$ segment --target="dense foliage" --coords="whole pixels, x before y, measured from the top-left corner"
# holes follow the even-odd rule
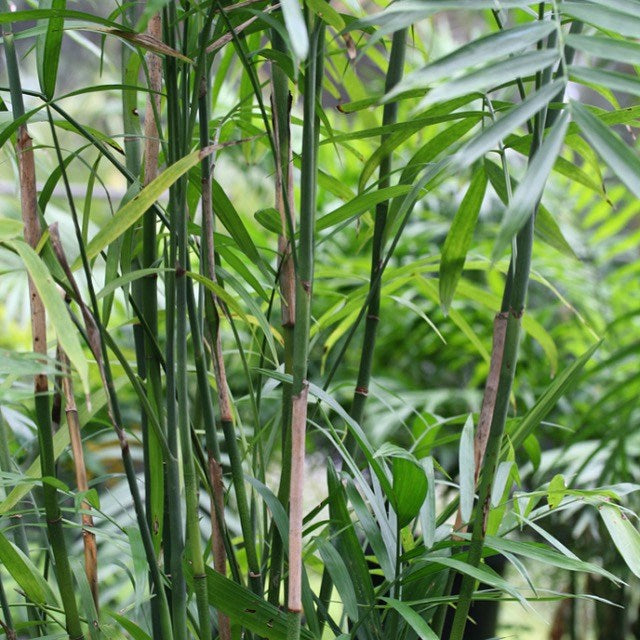
[[[640,14],[639,0],[403,0],[387,3],[280,0],[107,3],[48,1],[13,4],[0,0],[3,54],[0,79],[0,270],[2,333],[0,340],[0,624],[6,638],[267,638],[448,639],[497,637],[640,638],[640,537],[636,525],[640,446],[638,417],[640,159],[636,147]]]

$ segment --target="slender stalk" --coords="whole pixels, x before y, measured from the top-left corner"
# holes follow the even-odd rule
[[[232,477],[249,570],[249,582],[252,589],[256,594],[262,595],[261,569],[256,547],[256,537],[250,511],[242,464],[242,458],[237,442],[234,427],[220,332],[220,320],[222,316],[229,316],[225,306],[213,292],[209,292],[205,309],[212,343],[214,374],[216,381],[221,426],[230,461]],[[212,171],[212,163],[201,164],[202,180],[203,240],[204,248],[201,257],[203,271],[210,280],[217,284],[218,280],[215,270],[216,258],[214,238],[214,225],[213,204],[211,199]],[[219,494],[215,499],[221,502],[221,468],[216,451],[217,446],[217,435],[210,430],[207,435],[207,445],[212,477],[212,486],[220,485],[216,490]],[[208,139],[208,98],[209,86],[206,82],[206,91],[200,102],[200,131],[201,145]]]
[[[201,346],[202,338],[198,321],[192,317],[191,325],[194,336],[194,350],[200,368],[199,373],[203,378],[200,385],[203,395],[204,417],[209,479],[211,486],[211,543],[215,570],[226,576],[226,553],[224,545],[224,522],[222,518],[224,513],[224,489],[217,430],[210,389],[206,373],[206,364]],[[214,226],[212,199],[212,173],[213,161],[208,155],[201,164],[202,247],[201,258],[201,271],[215,282],[216,278],[215,269]],[[221,415],[226,419],[230,419],[231,413],[228,399],[226,375],[223,360],[216,295],[212,295],[205,307],[210,318],[214,321],[211,326],[214,352],[214,371]],[[199,98],[198,102],[200,145],[203,148],[209,145],[210,65],[203,66],[199,84]],[[221,640],[231,640],[231,630],[229,618],[218,611],[218,626]],[[192,288],[190,294],[190,305],[194,306]],[[202,40],[206,43],[206,34],[203,30]]]
[[[58,501],[57,489],[49,483],[43,482],[43,492],[49,542],[52,549],[56,565],[56,573],[65,615],[66,630],[71,639],[84,638],[76,602],[71,569],[64,536],[61,513]],[[38,216],[35,165],[32,141],[26,125],[20,125],[17,134],[17,146],[21,207],[25,241],[33,248],[37,247],[41,237],[41,228]],[[40,453],[42,477],[56,477],[47,375],[39,374],[34,377],[34,400]],[[13,116],[16,120],[24,115],[24,104],[22,100],[20,75],[11,30],[3,24],[4,45],[11,90]],[[33,282],[29,278],[29,297],[31,314],[32,346],[34,353],[45,355],[47,351],[46,316],[45,308]],[[2,0],[0,7],[4,12],[9,10],[6,0]]]
[[[71,377],[65,374],[69,369],[70,365],[68,358],[63,350],[59,348],[60,363],[63,369],[61,384],[65,400],[65,409],[70,437],[71,447],[74,463],[76,482],[79,492],[85,492],[89,489],[85,464],[78,414]],[[96,536],[92,531],[94,524],[91,512],[91,505],[84,499],[81,504],[82,511],[83,540],[85,571],[96,609],[99,613],[99,596],[97,566],[97,551]]]
[[[0,573],[0,608],[3,614],[4,620],[0,620],[0,624],[8,640],[17,640],[17,635],[13,627],[13,621],[11,611]]]
[[[316,206],[317,178],[318,130],[319,119],[316,110],[316,101],[321,87],[324,41],[324,22],[317,20],[311,34],[309,55],[304,81],[303,130],[301,180],[300,227],[296,269],[296,307],[294,335],[291,428],[292,445],[291,450],[291,478],[289,532],[289,561],[288,608],[290,615],[290,625],[288,637],[297,640],[300,634],[302,603],[302,531],[304,484],[305,433],[306,429],[308,388],[307,373],[312,291],[314,270],[314,233]]]
[[[275,204],[281,220],[281,232],[278,239],[280,293],[281,297],[281,320],[284,345],[284,371],[288,374],[292,374],[293,358],[293,335],[295,323],[295,278],[289,233],[295,229],[293,190],[293,169],[290,133],[290,122],[291,96],[288,86],[288,78],[282,69],[275,63],[271,65],[271,94],[272,122],[276,149],[275,166]],[[271,533],[271,550],[269,576],[268,601],[278,605],[280,590],[284,552],[284,545],[277,528],[273,525]],[[291,418],[292,393],[290,385],[283,385],[281,417],[282,431],[282,461],[291,459],[291,434],[290,430]],[[280,481],[278,491],[278,498],[287,508],[290,485],[291,467],[287,464],[282,464]],[[272,48],[287,54],[286,46],[280,34],[275,29],[272,33]],[[288,203],[288,208],[284,203],[286,199]]]
[[[141,311],[148,328],[144,342],[145,365],[144,370],[147,381],[147,394],[150,402],[158,414],[159,422],[163,424],[163,406],[161,372],[161,364],[157,355],[158,328],[157,275],[151,275],[143,278],[141,296]],[[160,93],[162,86],[162,63],[159,56],[151,52],[147,56],[150,91],[147,95],[144,126],[145,149],[144,154],[144,172],[143,185],[147,185],[157,177],[160,140],[156,116],[160,111]],[[142,268],[150,268],[155,265],[157,258],[156,233],[156,218],[154,210],[150,209],[143,216],[142,247]],[[151,495],[154,490],[162,492],[162,484],[158,487],[148,487],[148,512],[158,547],[161,539],[161,514],[153,513]],[[160,41],[162,33],[162,22],[160,14],[156,14],[150,20],[148,26],[149,35]],[[156,448],[149,442],[149,449]],[[150,440],[153,435],[149,433]]]
[[[127,169],[135,176],[139,174],[141,162],[140,126],[137,104],[137,90],[128,88],[122,90],[122,108],[124,131],[125,160]],[[138,56],[132,51],[129,44],[123,41],[121,45],[121,72],[123,84],[129,87],[137,85],[139,66]],[[124,6],[124,16],[131,26],[136,23],[136,3],[130,3]]]
[[[166,529],[165,555],[171,579],[171,606],[176,640],[187,640],[186,587],[182,563],[184,541],[180,485],[179,452],[179,428],[176,401],[178,383],[176,326],[177,284],[176,272],[172,270],[167,273],[165,284],[166,310],[166,400],[167,436],[172,459],[168,466],[167,485],[168,530]],[[182,155],[178,82],[178,68],[174,58],[166,58],[164,71],[167,97],[168,139],[169,162],[173,163]],[[180,207],[185,204],[181,195],[185,181],[180,181],[171,187],[169,197],[170,211],[169,264],[175,266],[178,259],[176,238]],[[163,18],[164,41],[175,49],[175,37],[174,26],[177,22],[176,10],[173,2],[164,9]]]
[[[151,275],[142,279],[139,286],[134,287],[134,297],[140,298],[141,320],[147,325],[141,340],[140,331],[135,334],[138,356],[138,370],[141,378],[146,381],[146,394],[151,406],[156,413],[160,426],[164,427],[163,397],[160,359],[156,346],[158,342],[158,326],[157,275]],[[154,430],[147,428],[146,410],[141,417],[145,466],[145,505],[148,523],[152,533],[155,552],[159,554],[163,537],[164,516],[163,511],[166,477],[166,468],[157,454],[160,446]],[[162,88],[162,60],[155,53],[149,52],[146,57],[149,93],[147,93],[144,124],[144,166],[143,186],[147,185],[157,177],[160,140],[159,126],[160,106],[160,92]],[[157,261],[156,212],[151,208],[143,215],[141,268],[152,268]],[[162,37],[162,17],[158,12],[148,21],[147,34],[159,41]],[[156,636],[160,631],[159,602],[154,598],[151,602],[152,627]]]
[[[350,415],[356,422],[361,423],[369,388],[380,310],[381,272],[386,231],[386,225],[389,203],[385,201],[376,205],[372,246],[370,280],[370,300],[368,304],[358,375]],[[405,58],[407,33],[405,29],[394,31],[384,92],[388,92],[402,79]],[[382,189],[389,186],[392,169],[392,158],[390,152],[381,158],[379,173],[378,187]],[[390,102],[384,105],[382,126],[393,125],[397,121],[398,102]],[[384,146],[389,134],[382,134],[380,144]],[[352,439],[349,447],[353,451],[355,443]]]

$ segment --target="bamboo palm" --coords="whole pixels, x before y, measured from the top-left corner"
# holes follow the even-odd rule
[[[71,639],[83,638],[83,633],[78,612],[69,560],[56,487],[43,481],[43,492],[49,542],[52,548],[65,616],[66,631]],[[41,229],[37,209],[37,195],[34,154],[32,140],[24,123],[17,130],[17,146],[21,207],[25,241],[35,250],[41,238]],[[55,477],[56,473],[47,376],[39,373],[34,378],[34,398],[42,477]],[[12,32],[8,26],[3,25],[4,46],[11,90],[13,116],[16,120],[24,115],[21,84]],[[45,308],[33,282],[29,278],[29,295],[31,315],[33,353],[47,355],[46,317]],[[2,0],[0,7],[4,12],[9,10],[6,0]]]

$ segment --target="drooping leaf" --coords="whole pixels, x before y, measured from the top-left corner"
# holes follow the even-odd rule
[[[484,92],[496,86],[501,85],[519,78],[526,77],[553,65],[558,59],[558,52],[553,50],[544,50],[524,54],[488,65],[478,70],[474,70],[459,78],[455,78],[432,89],[419,104],[418,109],[420,109],[443,100],[453,98],[475,92]]]
[[[61,296],[50,273],[40,258],[32,248],[24,242],[19,240],[12,240],[11,245],[19,255],[23,262],[48,314],[49,319],[55,330],[59,342],[79,375],[86,393],[89,393],[89,374],[87,358],[84,353],[76,330]]]
[[[398,612],[402,617],[417,634],[421,640],[438,640],[436,633],[432,630],[424,619],[407,603],[393,598],[383,597],[382,599],[390,606]]]
[[[547,179],[561,150],[569,122],[569,113],[565,109],[558,118],[538,150],[532,158],[526,172],[514,194],[504,215],[493,250],[493,260],[497,259],[503,250],[533,214],[535,208],[542,196]]]
[[[550,21],[536,21],[531,23],[500,31],[477,39],[436,60],[425,67],[408,75],[400,83],[384,96],[385,102],[407,91],[429,87],[432,83],[451,76],[468,67],[475,67],[523,50],[546,36],[557,27]]]
[[[562,12],[567,15],[598,27],[616,32],[623,36],[636,37],[640,30],[640,17],[637,12],[633,14],[624,12],[592,2],[562,2],[560,7]]]
[[[636,197],[640,197],[640,159],[633,151],[616,133],[612,131],[596,117],[583,105],[575,101],[571,101],[571,108],[573,117],[587,140],[618,177]]]
[[[570,47],[599,58],[614,60],[634,65],[640,65],[640,44],[629,40],[620,40],[602,36],[592,36],[570,33],[565,38],[565,43]]]
[[[39,604],[47,604],[55,606],[57,601],[49,585],[35,566],[22,552],[0,532],[0,560],[2,564],[11,575],[30,600]]]
[[[455,292],[456,287],[464,266],[466,256],[472,241],[473,233],[484,197],[487,184],[487,177],[482,165],[475,172],[468,189],[455,215],[443,246],[439,275],[439,287],[440,301],[444,312],[447,313]]]
[[[298,60],[305,60],[309,51],[309,38],[306,26],[298,0],[282,0],[281,5],[285,24],[290,40],[293,51]]]
[[[474,425],[472,415],[469,415],[461,433],[459,451],[460,500],[460,508],[462,521],[466,523],[470,521],[473,509],[474,497],[474,484],[475,473],[474,450]]]
[[[64,18],[55,16],[48,19],[46,32],[36,38],[36,51],[38,78],[41,90],[50,100],[54,96],[58,70],[63,34]],[[66,0],[40,0],[39,5],[40,9],[66,10]]]
[[[637,76],[610,70],[591,68],[572,64],[569,68],[570,79],[588,85],[600,86],[610,91],[625,93],[636,96],[640,96],[640,80]]]
[[[462,169],[472,164],[486,153],[496,147],[504,138],[512,133],[538,112],[552,102],[564,88],[564,80],[559,79],[543,87],[528,97],[520,104],[503,115],[494,123],[461,147],[453,157],[453,165],[457,170]]]
[[[342,602],[346,613],[353,622],[357,621],[359,617],[358,604],[356,597],[351,575],[343,559],[334,547],[327,541],[322,538],[318,538],[316,543],[326,569],[329,573]]]
[[[611,504],[603,504],[598,507],[604,523],[616,547],[627,565],[636,576],[640,578],[640,534],[636,528],[631,522],[626,514],[621,511],[618,507]]]

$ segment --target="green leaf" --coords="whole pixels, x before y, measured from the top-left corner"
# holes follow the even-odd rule
[[[494,261],[499,257],[504,248],[520,230],[532,215],[542,196],[547,179],[562,148],[569,123],[569,113],[565,110],[561,114],[532,158],[526,171],[508,206],[503,218],[494,247],[492,256]]]
[[[99,231],[92,239],[86,247],[87,258],[91,260],[123,234],[142,217],[145,212],[150,208],[167,189],[205,157],[214,151],[216,147],[209,147],[202,150],[197,150],[179,160],[169,167],[125,204]],[[73,271],[80,266],[80,259],[76,259],[72,267]]]
[[[516,598],[525,608],[528,604],[522,595],[511,583],[500,576],[491,569],[482,565],[475,567],[463,561],[453,558],[429,555],[429,562],[445,566],[454,569],[459,572],[470,576],[481,582],[492,586]]]
[[[386,579],[391,582],[394,578],[395,574],[395,569],[392,563],[391,558],[395,550],[389,552],[382,535],[381,528],[377,523],[366,504],[362,496],[351,479],[347,479],[346,490],[349,500],[353,506],[355,513],[379,564],[382,569]]]
[[[102,289],[98,292],[96,296],[98,300],[115,292],[118,288],[123,287],[130,283],[151,275],[157,276],[169,271],[173,271],[172,269],[154,268],[148,268],[131,271],[119,277],[113,279]]]
[[[345,26],[344,20],[340,14],[329,3],[324,0],[306,0],[307,6],[318,16],[325,22],[337,31],[341,31]]]
[[[584,106],[571,100],[571,108],[574,120],[580,128],[585,138],[609,166],[618,177],[629,189],[635,196],[640,198],[640,159],[620,137],[605,125]]]
[[[409,605],[405,602],[393,598],[383,597],[382,600],[384,601],[399,613],[402,617],[417,634],[421,640],[438,640],[438,637],[423,618]]]
[[[331,544],[322,538],[317,538],[316,543],[326,569],[329,573],[342,602],[345,611],[349,618],[355,623],[359,617],[358,605],[352,580],[351,575],[341,556]]]
[[[11,575],[30,600],[38,604],[47,604],[55,606],[57,602],[54,594],[47,582],[45,581],[40,572],[24,554],[0,532],[0,560],[2,564]]]
[[[474,70],[463,76],[440,85],[431,90],[419,104],[417,109],[421,109],[431,104],[476,92],[485,92],[494,87],[513,81],[518,78],[526,77],[553,65],[558,60],[558,52],[554,50],[544,50],[527,53],[488,65],[480,69]]]
[[[418,514],[426,496],[428,486],[425,471],[415,462],[403,457],[393,457],[392,465],[394,505],[398,520],[398,526],[401,530],[412,521]]]
[[[263,266],[262,260],[257,249],[233,204],[219,183],[214,180],[212,186],[212,195],[214,212],[239,247],[252,262],[262,268]]]
[[[63,35],[64,17],[50,17],[47,22],[47,32],[36,38],[37,70],[41,91],[50,99],[54,96]],[[42,9],[66,10],[66,0],[40,0],[39,5]]]
[[[604,523],[616,547],[629,568],[638,577],[640,577],[640,535],[635,527],[629,520],[626,514],[621,511],[618,507],[611,504],[602,504],[598,508]]]
[[[20,236],[23,230],[23,225],[20,221],[8,218],[2,217],[0,219],[0,241],[10,240]]]
[[[127,617],[109,609],[101,608],[101,611],[105,613],[118,623],[134,640],[151,640],[150,636],[137,625]]]
[[[41,469],[40,457],[38,455],[22,475],[25,480],[13,488],[0,505],[0,515],[5,514],[17,504],[33,487],[39,481]],[[90,420],[106,405],[107,397],[103,388],[92,394],[92,403],[90,409],[84,402],[79,408],[79,421],[82,428]],[[54,453],[54,459],[58,459],[64,450],[69,446],[70,440],[68,428],[66,424],[53,435]],[[126,386],[130,385],[128,378],[122,378],[114,382],[114,388],[117,392]]]
[[[116,23],[97,15],[79,11],[66,9],[64,10],[52,8],[50,9],[37,9],[18,11],[13,11],[5,13],[0,12],[0,24],[7,24],[17,22],[51,19],[68,19],[79,20],[83,22],[94,23],[116,28],[127,29],[123,25]]]
[[[596,36],[588,36],[570,33],[565,38],[566,45],[573,48],[596,57],[623,62],[632,65],[640,65],[640,44],[632,41],[624,40],[619,40],[608,37]],[[569,67],[570,70],[574,67]]]
[[[396,185],[360,194],[348,202],[322,217],[316,222],[316,229],[319,231],[356,217],[368,211],[373,207],[380,203],[405,194],[411,190],[411,185]]]
[[[433,546],[435,541],[436,521],[436,504],[434,463],[433,458],[430,456],[422,461],[428,485],[427,495],[420,512],[420,522],[422,529],[425,547],[429,549]]]
[[[486,546],[499,552],[506,552],[516,554],[534,561],[553,566],[560,569],[598,574],[616,582],[620,581],[615,576],[596,564],[583,561],[559,552],[544,544],[527,541],[513,540],[503,537],[487,536],[485,540]]]
[[[559,506],[566,494],[566,487],[564,477],[560,474],[556,474],[550,482],[547,491],[547,498],[549,506],[553,509]]]
[[[575,254],[554,218],[544,206],[540,205],[536,216],[535,225],[535,232],[540,239],[563,254],[573,258],[577,258]],[[504,173],[500,167],[495,163],[485,158],[485,170],[496,193],[504,204],[508,204],[508,195]],[[517,189],[518,183],[511,177],[512,189]]]
[[[453,164],[456,170],[460,170],[472,164],[486,153],[494,148],[507,136],[512,133],[538,112],[558,97],[565,85],[564,80],[559,79],[543,87],[501,117],[494,123],[461,147],[453,158]]]
[[[254,217],[264,228],[277,234],[282,233],[282,225],[279,213],[275,208],[271,207],[259,210],[254,213]]]
[[[439,80],[450,77],[456,73],[468,67],[475,67],[488,62],[520,51],[544,38],[556,28],[552,21],[536,21],[531,23],[500,31],[474,40],[451,53],[440,58],[431,63],[424,68],[410,74],[384,96],[384,103],[407,91],[424,88]]]
[[[208,596],[210,605],[230,618],[231,621],[268,640],[287,640],[289,625],[287,614],[255,594],[245,587],[225,577],[210,567],[205,566]],[[307,640],[313,640],[313,636],[308,631],[303,629],[300,635]]]
[[[440,300],[444,313],[447,313],[454,295],[456,287],[464,267],[465,259],[473,238],[473,234],[485,193],[487,184],[487,177],[483,167],[479,167],[474,174],[469,187],[455,215],[443,247],[439,273],[439,290]]]
[[[469,522],[473,511],[475,480],[474,441],[474,427],[472,415],[469,415],[465,423],[461,433],[459,451],[460,504],[461,516],[464,523]]]
[[[600,345],[601,340],[593,345],[581,356],[577,359],[559,375],[552,382],[544,391],[534,406],[530,409],[514,431],[509,434],[509,439],[515,450],[522,445],[526,438],[531,434],[554,407],[559,399],[564,395],[579,378],[585,365]],[[506,443],[502,453],[506,453]]]
[[[636,96],[640,96],[640,80],[637,76],[633,76],[625,73],[620,73],[615,71],[571,65],[569,68],[570,79],[584,84],[600,86],[612,91],[630,94]]]
[[[635,38],[640,32],[640,18],[637,13],[633,15],[591,2],[562,2],[560,8],[564,14],[598,27],[616,32],[621,35]]]
[[[293,52],[297,60],[305,60],[309,51],[309,39],[306,24],[298,0],[282,0],[281,5],[285,24],[290,40]]]
[[[358,604],[372,607],[375,600],[374,590],[365,556],[348,511],[345,490],[330,458],[327,467],[328,497],[330,521],[331,539],[338,553],[343,559],[348,571],[351,576]],[[370,634],[372,627],[376,627],[377,617],[374,609],[367,611],[365,606],[360,610],[365,620],[363,625]]]
[[[13,240],[11,245],[19,255],[23,262],[48,314],[49,319],[55,330],[57,338],[79,375],[85,392],[89,393],[89,377],[88,364],[81,345],[77,332],[62,298],[50,273],[40,258],[31,247],[21,240]]]

